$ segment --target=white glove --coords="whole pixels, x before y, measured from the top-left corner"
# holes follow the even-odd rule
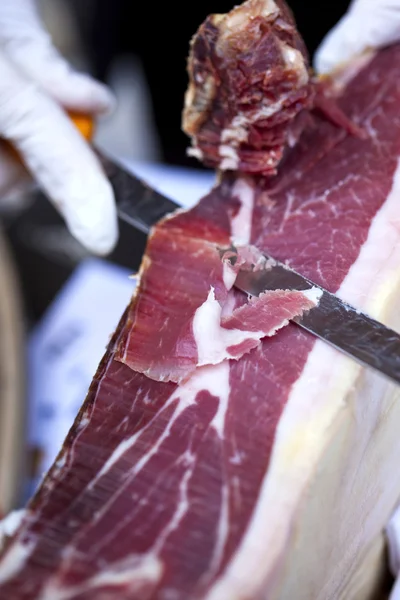
[[[390,570],[394,578],[397,578],[394,586],[391,591],[390,600],[400,600],[400,506],[395,511],[386,527],[386,536],[387,540]]]
[[[400,0],[352,0],[347,12],[332,30],[325,37],[317,51],[314,58],[314,65],[317,73],[322,74],[328,73],[333,69],[368,50],[377,49],[400,40]]]
[[[0,0],[0,137],[10,140],[19,151],[29,171],[63,216],[71,233],[89,250],[99,255],[109,253],[116,244],[118,233],[116,211],[111,187],[104,175],[97,158],[87,143],[66,115],[64,108],[96,116],[109,110],[113,104],[113,98],[106,87],[86,75],[76,73],[54,48],[48,34],[43,28],[33,0]],[[6,152],[3,144],[0,150],[0,198],[8,193],[26,176],[26,171]]]

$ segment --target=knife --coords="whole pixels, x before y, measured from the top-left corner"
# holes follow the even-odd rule
[[[296,324],[349,356],[360,364],[374,369],[399,384],[400,380],[400,335],[357,309],[289,267],[264,253],[267,260],[265,268],[254,271],[239,270],[234,286],[252,296],[258,296],[266,290],[286,289],[303,291],[314,287],[320,290],[321,296],[317,305],[301,316],[293,319]],[[101,161],[114,190],[119,217],[137,229],[147,234],[158,221],[177,209],[182,207],[176,203],[153,189],[140,179],[104,155],[100,154]]]
[[[267,260],[265,268],[254,270],[239,270],[235,283],[236,288],[252,296],[258,296],[267,290],[286,289],[304,291],[313,287],[318,289],[321,294],[318,304],[300,317],[296,317],[292,321],[299,326],[350,357],[363,366],[373,369],[400,385],[400,335],[362,312],[289,267],[264,253]],[[113,188],[119,218],[147,235],[157,222],[182,206],[155,190],[97,148],[94,149]],[[93,138],[93,124],[88,116],[69,113],[71,118],[82,134],[89,141]]]

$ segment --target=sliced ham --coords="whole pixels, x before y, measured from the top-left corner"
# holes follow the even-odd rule
[[[184,382],[193,374],[197,367],[216,364],[230,358],[237,359],[258,346],[263,338],[272,336],[292,319],[315,306],[318,300],[318,293],[312,289],[305,293],[287,290],[268,291],[258,298],[247,299],[246,295],[232,291],[238,268],[257,266],[264,256],[250,247],[242,247],[234,253],[222,250],[217,244],[201,237],[202,232],[197,229],[198,213],[194,210],[191,215],[185,214],[167,220],[155,229],[149,241],[136,302],[132,303],[128,315],[131,326],[125,330],[116,356],[133,370],[157,381]],[[237,227],[236,216],[229,218],[228,212],[226,222],[230,223],[231,232]],[[230,238],[223,229],[219,234],[222,242],[228,242]],[[228,257],[232,253],[237,258],[233,267]],[[164,301],[167,290],[168,302]]]

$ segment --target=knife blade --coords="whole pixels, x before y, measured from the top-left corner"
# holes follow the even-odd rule
[[[168,198],[151,187],[120,165],[114,160],[108,157],[101,150],[96,149],[96,153],[111,184],[113,189],[119,218],[146,234],[148,234],[152,227],[160,220],[176,210],[182,208],[176,202]]]
[[[235,287],[252,296],[257,296],[267,290],[286,289],[303,291],[315,287],[321,292],[318,304],[302,316],[293,319],[294,323],[350,357],[364,367],[372,368],[400,385],[400,335],[396,332],[350,305],[304,276],[269,255],[264,253],[267,260],[265,268],[254,271],[240,270],[235,282]],[[115,161],[97,151],[115,194],[118,214],[120,218],[141,231],[147,234],[158,221],[181,207],[174,201],[155,190]]]
[[[396,332],[350,305],[320,286],[265,253],[266,268],[255,271],[240,270],[235,282],[235,287],[253,296],[258,296],[266,290],[287,289],[303,291],[314,287],[318,289],[321,293],[317,306],[311,309],[300,317],[294,317],[293,322],[347,355],[363,366],[370,367],[396,382],[400,384],[400,335]]]

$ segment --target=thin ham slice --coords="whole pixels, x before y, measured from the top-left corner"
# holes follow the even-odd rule
[[[180,226],[181,215],[167,220],[155,228],[149,241],[136,300],[130,307],[128,318],[131,325],[124,334],[118,350],[117,358],[134,370],[158,381],[169,381],[180,383],[187,380],[199,366],[214,365],[230,358],[238,359],[258,346],[263,338],[272,336],[292,319],[315,306],[319,295],[312,289],[305,293],[287,290],[268,291],[258,298],[249,299],[243,294],[235,294],[232,290],[238,268],[252,267],[264,258],[256,249],[243,247],[235,250],[237,259],[233,268],[228,259],[229,252],[222,252],[218,245],[200,237],[196,227],[198,217],[195,210],[192,215],[193,223],[189,223],[189,215],[185,215],[185,226]],[[233,302],[240,305],[228,314]],[[220,235],[221,240],[226,241],[223,230]],[[168,302],[164,300],[168,289]]]

